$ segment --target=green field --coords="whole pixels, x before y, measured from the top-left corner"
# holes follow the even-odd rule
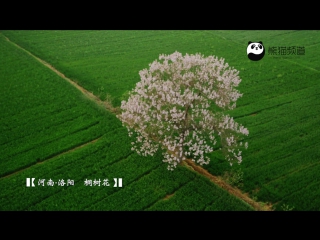
[[[241,82],[238,88],[243,95],[237,103],[237,108],[229,113],[249,130],[249,149],[243,152],[243,163],[239,166],[230,167],[219,151],[212,153],[210,165],[203,167],[213,174],[221,176],[235,168],[244,173],[240,189],[258,201],[273,204],[275,210],[283,210],[284,204],[298,211],[320,210],[320,144],[318,127],[320,120],[320,66],[317,61],[320,51],[320,31],[0,31],[0,124],[1,128],[0,143],[0,210],[196,210],[220,211],[253,210],[250,206],[214,184],[204,177],[182,166],[172,172],[167,171],[159,153],[153,157],[140,157],[130,150],[131,145],[126,130],[114,115],[86,98],[80,91],[22,50],[6,40],[5,37],[49,63],[65,75],[103,100],[110,96],[113,106],[118,106],[139,80],[139,71],[145,68],[162,53],[169,54],[175,51],[190,54],[200,52],[206,56],[213,55],[225,58],[226,62],[240,71]],[[74,179],[75,186],[50,186],[26,188],[26,177],[49,179]],[[250,61],[246,54],[247,41],[263,41],[266,51],[264,58],[256,62]],[[304,46],[305,55],[275,56],[268,54],[268,47]],[[106,179],[110,180],[110,186],[83,186],[84,179]],[[113,188],[113,178],[123,178],[123,188]]]

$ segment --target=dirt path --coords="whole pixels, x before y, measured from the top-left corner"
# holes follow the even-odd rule
[[[103,101],[92,93],[93,92],[90,92],[85,89],[69,78],[64,75],[64,74],[60,72],[51,65],[45,61],[37,57],[25,49],[13,42],[8,38],[5,36],[4,36],[7,41],[14,45],[28,54],[50,69],[54,72],[59,76],[66,80],[80,91],[87,97],[100,105],[102,105],[111,112],[115,114],[119,113],[119,110],[121,109],[115,108],[113,107],[111,103],[107,101]]]
[[[207,177],[213,182],[227,191],[231,194],[241,199],[251,205],[255,210],[260,211],[272,211],[272,205],[268,205],[257,202],[252,199],[246,194],[242,193],[239,189],[233,187],[225,182],[220,178],[216,176],[212,175],[206,170],[201,167],[196,165],[193,161],[187,159],[184,163],[187,167]],[[103,105],[106,109],[115,114],[121,113],[119,108],[114,108],[110,102],[103,101],[96,96],[92,93],[83,88],[60,72],[51,65],[43,60],[35,56],[31,53],[10,40],[5,36],[4,36],[6,40],[25,52],[53,71],[58,75],[67,81],[79,90],[86,96],[91,100],[95,102],[99,105]],[[82,145],[77,148],[83,147]],[[72,149],[74,150],[78,148]],[[36,163],[39,164],[41,163]]]
[[[208,171],[197,165],[191,160],[190,161],[189,159],[184,161],[184,165],[189,168],[207,177],[208,178],[217,185],[229,192],[231,194],[241,199],[252,206],[255,210],[260,211],[272,211],[272,205],[269,205],[257,202],[252,199],[246,194],[242,193],[238,188],[233,187],[224,181],[219,177],[213,175],[208,172]]]

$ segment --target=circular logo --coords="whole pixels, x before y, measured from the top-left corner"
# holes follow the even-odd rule
[[[263,58],[265,53],[265,49],[263,45],[262,41],[257,42],[253,42],[249,41],[248,43],[247,50],[247,54],[249,59],[253,61],[257,61],[262,59]]]

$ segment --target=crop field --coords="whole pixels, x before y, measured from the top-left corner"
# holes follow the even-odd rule
[[[0,71],[1,81],[1,129],[0,194],[0,210],[147,210],[252,210],[251,206],[228,193],[214,184],[204,177],[182,166],[174,173],[168,172],[159,155],[151,158],[143,158],[132,152],[127,132],[118,119],[102,107],[90,101],[77,89],[25,52],[6,40],[2,34],[0,36],[1,67]],[[26,178],[35,178],[37,187],[26,187]],[[123,178],[123,188],[113,186],[113,178]],[[86,180],[100,180],[99,184],[83,185]],[[43,178],[47,184],[51,179],[55,185],[40,184]],[[103,185],[106,179],[108,184]]]
[[[238,166],[230,166],[219,151],[212,153],[210,165],[202,167],[210,173],[228,181],[227,175],[239,171],[242,177],[232,184],[257,202],[272,205],[273,210],[292,210],[303,211],[320,210],[320,141],[319,137],[320,109],[320,31],[82,31],[0,31],[0,124],[1,128],[0,143],[0,210],[142,210],[159,211],[174,210],[241,211],[254,210],[250,205],[216,185],[206,177],[181,165],[174,171],[169,173],[160,153],[153,157],[142,157],[131,151],[131,140],[127,135],[127,131],[112,113],[85,97],[83,93],[14,44],[16,44],[49,64],[82,87],[103,100],[110,99],[114,107],[119,107],[121,100],[127,100],[127,94],[139,80],[139,71],[145,68],[162,53],[169,54],[175,51],[192,54],[200,52],[206,56],[213,55],[224,58],[227,63],[239,70],[242,81],[238,88],[244,96],[237,101],[237,108],[228,113],[251,132],[246,139],[249,143],[249,148],[243,152],[243,163]],[[63,180],[74,179],[75,185],[26,187],[26,178]],[[246,52],[248,41],[262,41],[266,50],[264,58],[255,62],[248,59]],[[302,47],[306,51],[300,55],[290,55],[270,54],[269,47]],[[82,183],[87,179],[101,179],[101,186],[86,186]],[[123,178],[123,188],[113,187],[113,178]],[[102,186],[103,179],[109,179],[110,186]]]

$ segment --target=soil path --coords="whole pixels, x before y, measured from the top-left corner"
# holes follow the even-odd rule
[[[184,165],[192,170],[197,172],[203,175],[208,178],[217,185],[229,192],[231,194],[241,199],[253,207],[256,211],[272,211],[272,205],[269,205],[257,202],[252,199],[246,194],[242,193],[238,188],[233,187],[225,182],[219,177],[212,175],[208,171],[197,165],[191,160],[184,161]],[[69,78],[64,75],[64,74],[60,72],[51,65],[43,60],[37,57],[25,49],[13,42],[5,36],[4,36],[6,40],[25,52],[53,71],[58,75],[67,81],[79,90],[86,96],[90,99],[95,102],[99,105],[103,105],[106,109],[115,114],[121,113],[119,108],[114,108],[110,102],[103,101],[92,93],[88,91]]]
[[[184,165],[185,165],[193,170],[208,178],[217,185],[229,192],[231,194],[241,199],[250,205],[256,210],[259,211],[272,211],[272,205],[257,202],[252,199],[246,194],[242,193],[239,189],[234,187],[230,185],[224,181],[219,177],[213,175],[203,168],[195,164],[192,160],[189,159],[184,161]]]
[[[5,36],[4,36],[7,41],[14,45],[28,54],[50,69],[54,72],[59,76],[66,80],[75,87],[79,90],[87,97],[100,105],[102,105],[108,109],[111,112],[115,114],[119,113],[120,108],[114,108],[111,103],[107,101],[103,101],[92,93],[85,89],[69,78],[64,75],[64,74],[60,72],[51,65],[45,61],[37,57],[28,51],[17,44],[13,42],[8,38]]]

